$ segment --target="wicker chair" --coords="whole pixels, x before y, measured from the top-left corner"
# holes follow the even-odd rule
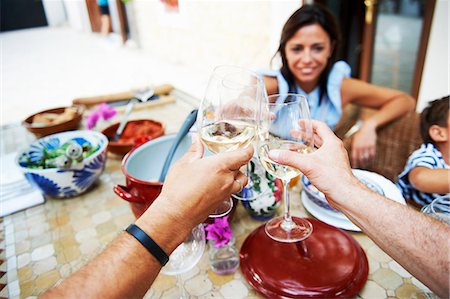
[[[404,168],[405,165],[410,154],[419,147],[422,142],[419,130],[420,119],[419,114],[413,111],[409,113],[397,120],[385,126],[378,131],[377,144],[377,151],[375,159],[366,169],[380,174],[392,181],[395,182],[398,176]],[[345,147],[350,151],[351,147],[352,136],[343,139]]]

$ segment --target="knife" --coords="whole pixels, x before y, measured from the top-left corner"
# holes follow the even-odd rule
[[[112,104],[115,106],[120,106],[116,104],[125,105],[132,99],[135,98],[135,94],[133,90],[129,91],[123,92],[105,95],[79,98],[73,99],[73,104],[91,106],[99,104],[105,102]],[[167,95],[175,88],[169,84],[163,84],[155,87],[154,90],[154,94],[149,100],[157,99],[161,95]],[[114,103],[118,101],[120,103]]]

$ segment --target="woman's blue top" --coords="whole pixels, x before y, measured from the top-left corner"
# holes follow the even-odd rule
[[[305,92],[296,84],[296,93],[306,96],[308,101],[312,119],[324,121],[332,130],[336,126],[341,116],[342,110],[341,91],[341,87],[343,79],[350,76],[351,72],[350,66],[345,61],[338,61],[333,66],[329,74],[327,86],[327,94],[325,94],[319,106],[320,87],[318,86],[311,92],[309,94]],[[264,70],[259,70],[258,73],[264,76],[273,77],[277,78],[278,84],[278,93],[280,94],[289,93],[289,88],[288,83],[279,70],[273,70],[268,69]],[[280,97],[279,101],[284,101],[284,99]]]

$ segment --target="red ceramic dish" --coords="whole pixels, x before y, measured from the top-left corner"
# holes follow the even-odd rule
[[[164,133],[164,127],[162,123],[153,120],[147,119],[141,119],[137,120],[130,120],[127,124],[122,135],[118,141],[110,141],[108,145],[108,151],[115,154],[120,155],[124,155],[129,152],[132,148],[140,145],[150,140],[154,139],[163,135]],[[102,133],[110,139],[114,136],[120,124],[121,123],[115,123],[103,129]]]
[[[366,255],[358,243],[347,233],[315,219],[308,219],[313,224],[313,233],[305,241],[296,243],[283,243],[274,241],[265,234],[264,224],[251,233],[244,242],[240,251],[240,264],[241,270],[249,283],[260,293],[269,298],[348,298],[356,296],[367,280],[368,272],[368,263]]]

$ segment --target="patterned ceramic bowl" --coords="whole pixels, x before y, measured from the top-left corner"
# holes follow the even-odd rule
[[[303,190],[310,201],[321,208],[338,215],[341,215],[341,212],[333,208],[328,202],[325,197],[323,193],[318,190],[307,178],[306,176],[302,176],[302,180]],[[384,192],[382,188],[378,184],[374,182],[366,176],[365,176],[363,171],[356,169],[353,170],[354,175],[370,189],[384,196]]]
[[[47,136],[36,141],[27,148],[19,153],[16,160],[19,167],[30,182],[38,187],[42,192],[45,195],[57,198],[64,198],[77,196],[87,190],[96,181],[103,171],[106,163],[106,150],[108,143],[107,137],[97,131],[71,131]],[[46,166],[40,167],[36,165],[44,165]]]
[[[231,195],[236,199],[240,200],[243,205],[252,218],[262,221],[268,220],[274,216],[280,204],[282,196],[282,184],[280,180],[273,177],[263,168],[256,157],[253,157],[249,164],[249,183],[241,192]]]

